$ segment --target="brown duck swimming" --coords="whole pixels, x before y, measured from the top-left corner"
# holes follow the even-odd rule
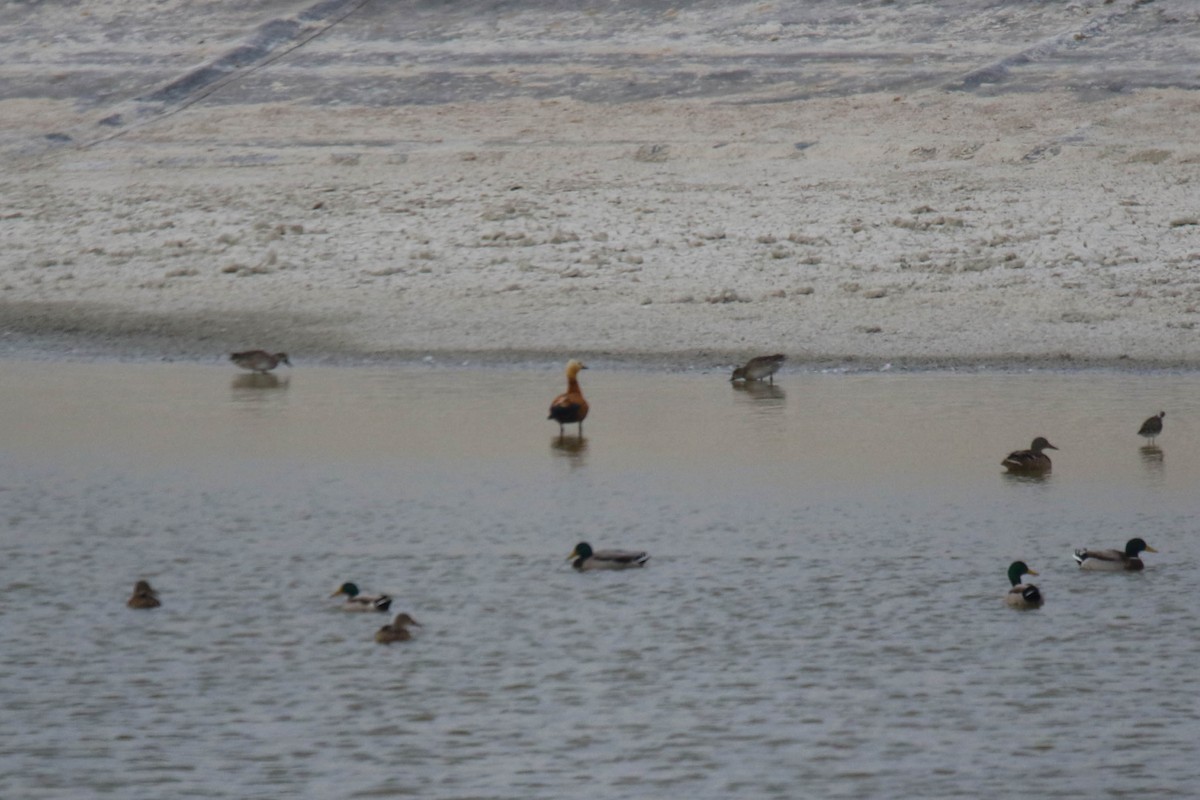
[[[580,437],[582,434],[582,424],[588,413],[589,409],[588,403],[584,398],[577,380],[578,372],[588,368],[579,361],[572,359],[566,365],[566,375],[568,383],[566,392],[554,398],[550,406],[548,419],[552,419],[560,424],[560,437],[564,435],[564,426],[568,424],[577,423]]]
[[[161,603],[156,592],[146,580],[139,580],[135,585],[133,593],[127,601],[127,607],[137,609],[148,609],[160,607]]]
[[[746,364],[733,370],[730,381],[759,381],[767,378],[773,385],[773,377],[787,357],[783,354],[776,354],[767,356],[761,356],[750,359]]]
[[[230,359],[238,366],[244,369],[264,374],[275,368],[281,363],[288,366],[292,366],[286,353],[269,353],[263,350],[251,350],[231,354]]]
[[[1049,472],[1052,466],[1050,458],[1043,451],[1047,449],[1058,449],[1044,437],[1038,437],[1032,441],[1030,449],[1015,451],[1009,454],[1001,463],[1008,471],[1013,473],[1036,474]]]
[[[413,638],[413,634],[407,629],[407,625],[423,626],[406,613],[400,613],[394,619],[392,623],[382,626],[375,634],[375,641],[382,644],[389,644],[394,642],[407,641]]]

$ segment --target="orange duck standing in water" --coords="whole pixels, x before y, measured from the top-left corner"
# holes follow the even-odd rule
[[[560,426],[560,437],[564,436],[564,428],[566,424],[577,423],[579,427],[579,436],[582,437],[582,424],[588,413],[589,407],[582,393],[577,380],[578,371],[588,368],[579,361],[572,359],[567,363],[566,374],[568,382],[567,391],[555,398],[550,406],[548,419],[552,419],[558,422]]]

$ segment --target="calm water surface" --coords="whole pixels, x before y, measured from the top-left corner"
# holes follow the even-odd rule
[[[1194,797],[1197,779],[1200,546],[1200,375],[782,374],[775,390],[737,391],[721,375],[590,370],[581,377],[594,410],[581,443],[543,418],[562,381],[558,370],[295,368],[276,385],[256,385],[231,369],[191,365],[0,364],[0,697],[0,798],[326,797],[555,798]],[[425,625],[414,642],[382,648],[371,637],[386,616],[344,614],[327,595],[345,579],[385,592]],[[1069,557],[1074,546],[1117,546],[1137,534],[1158,548],[1144,574],[1083,575]],[[650,550],[650,566],[634,572],[575,574],[564,559],[578,541]],[[998,461],[1042,433],[1059,446],[1053,476],[1041,482],[1004,477]],[[1019,557],[1039,571],[1046,607],[1022,613],[1003,606],[1007,564]],[[162,592],[162,609],[135,613],[123,605],[136,578],[147,578]],[[1168,411],[1159,449],[1146,449],[1135,429],[1160,408]]]

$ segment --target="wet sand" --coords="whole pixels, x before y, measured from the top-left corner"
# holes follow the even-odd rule
[[[814,2],[800,11],[759,4],[643,5],[621,11],[544,2],[505,12],[480,4],[410,9],[383,4],[274,2],[234,11],[219,3],[82,2],[68,8],[19,7],[0,28],[5,91],[0,92],[0,227],[0,351],[27,355],[201,359],[250,346],[289,351],[311,361],[435,358],[501,362],[578,355],[622,361],[707,366],[758,352],[786,352],[794,364],[1197,366],[1197,346],[1200,147],[1193,134],[1200,98],[1185,65],[1200,59],[1196,8],[1180,2],[1036,4],[1001,10],[979,1],[957,10]]]

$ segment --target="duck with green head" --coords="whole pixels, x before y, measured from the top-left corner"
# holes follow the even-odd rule
[[[1138,571],[1144,569],[1144,564],[1139,556],[1141,552],[1158,552],[1139,536],[1127,541],[1124,551],[1113,549],[1094,549],[1084,548],[1075,550],[1073,557],[1081,569],[1101,571]]]
[[[1022,609],[1033,609],[1042,607],[1044,600],[1037,585],[1022,583],[1023,575],[1038,575],[1038,573],[1030,568],[1022,561],[1015,561],[1009,566],[1008,573],[1011,587],[1005,597],[1005,603],[1011,607]]]
[[[612,550],[595,551],[587,542],[580,542],[568,557],[575,569],[579,571],[585,571],[605,569],[610,570],[633,568],[644,566],[650,556],[644,551]]]
[[[343,610],[354,611],[370,611],[385,612],[389,610],[392,600],[390,596],[386,594],[369,595],[360,593],[358,586],[351,582],[345,582],[329,597],[336,597],[340,595],[345,595],[347,599],[342,605]]]

